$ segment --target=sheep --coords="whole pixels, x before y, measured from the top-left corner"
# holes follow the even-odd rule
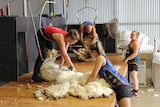
[[[56,79],[57,73],[62,70],[59,70],[60,66],[56,63],[55,62],[56,58],[60,56],[61,55],[59,50],[53,49],[52,50],[48,49],[46,58],[44,62],[42,64],[40,68],[40,74],[41,78],[45,80],[46,81],[53,81],[53,83]],[[66,70],[69,68],[65,66],[62,66],[61,69]]]
[[[75,59],[78,61],[83,62],[88,62],[96,60],[95,59],[91,57],[90,53],[87,49],[83,48],[80,48],[77,50],[71,48],[70,50],[72,50],[76,55]]]
[[[60,69],[61,71],[57,73],[56,84],[60,84],[65,82],[66,81],[71,82],[69,83],[79,84],[76,82],[78,82],[81,76],[83,76],[83,73],[81,72],[76,72],[69,70],[63,70],[62,72],[62,69]]]
[[[47,56],[46,61],[44,61],[40,69],[40,73],[41,77],[47,81],[50,81],[54,83],[50,86],[46,87],[42,87],[34,92],[35,97],[39,100],[50,99],[55,99],[71,96],[77,97],[81,99],[86,100],[92,98],[109,97],[113,92],[113,90],[111,89],[109,84],[102,78],[101,78],[98,76],[95,81],[91,82],[90,82],[84,86],[84,84],[87,80],[91,73],[90,71],[84,73],[80,72],[75,72],[67,68],[69,67],[65,66],[64,66],[60,68],[58,64],[54,62],[56,58],[52,58],[55,57],[56,57],[57,53],[53,55],[51,51]],[[121,67],[116,65],[115,67],[117,70]],[[54,51],[56,51],[55,49]]]
[[[56,80],[57,72],[58,74],[59,65],[52,61],[44,61],[40,69],[40,74],[41,78],[42,78],[46,81],[55,81]]]

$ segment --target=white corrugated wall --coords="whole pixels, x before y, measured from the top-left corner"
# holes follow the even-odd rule
[[[119,18],[119,25],[120,23],[119,29],[122,30],[126,30],[124,29],[131,30],[136,30],[147,35],[149,38],[149,44],[153,45],[154,43],[154,38],[156,38],[160,37],[160,1],[158,0],[116,0],[117,14],[116,13],[118,20]]]
[[[81,22],[88,20],[94,22],[94,19],[97,11],[98,15],[96,22],[97,23],[102,23],[106,22],[111,19],[112,16],[113,18],[113,4],[114,0],[69,0],[68,13],[67,13],[68,15],[67,24],[77,24],[80,22],[77,19],[77,11],[85,7],[90,7],[95,9],[86,8],[82,10],[79,12],[78,13],[80,21]],[[96,12],[93,10],[96,9]]]
[[[98,16],[96,22],[98,24],[102,24],[108,22],[112,19],[116,17],[119,21],[119,30],[136,30],[147,35],[149,38],[149,44],[153,45],[154,43],[154,38],[158,38],[160,34],[160,0],[66,0],[66,2],[69,1],[68,11],[67,13],[68,17],[67,20],[67,24],[78,24],[77,16],[76,14],[78,10],[84,7],[91,7],[96,9],[98,14]],[[86,20],[94,21],[94,17],[95,13],[91,10],[84,10],[80,15],[80,22],[82,22]]]

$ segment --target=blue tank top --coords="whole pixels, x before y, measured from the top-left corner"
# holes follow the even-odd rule
[[[84,21],[83,24],[85,28],[87,25],[91,25],[92,27],[93,23],[89,21]]]
[[[87,25],[91,25],[92,27],[93,23],[89,21],[85,21],[83,22],[84,28],[85,30]],[[89,33],[85,32],[83,34],[84,37],[92,34],[92,32]]]
[[[116,70],[107,57],[105,57],[106,61],[106,65],[100,68],[99,75],[100,77],[105,79],[111,86],[113,88],[115,88],[119,86],[120,85],[125,85],[130,86],[130,85],[127,79],[124,77]]]

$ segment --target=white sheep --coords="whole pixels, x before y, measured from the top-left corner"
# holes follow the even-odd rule
[[[92,58],[90,54],[89,50],[88,50],[84,48],[80,48],[77,50],[71,48],[71,49],[76,55],[75,59],[81,62],[85,62],[94,61],[95,59],[96,58]]]
[[[83,77],[83,73],[79,72],[75,72],[70,70],[63,70],[63,72],[61,68],[60,70],[61,71],[57,73],[56,84],[60,84],[66,82],[67,81],[71,83],[75,83],[74,84],[78,83],[79,80],[82,75]]]
[[[58,74],[59,65],[52,61],[44,61],[42,65],[41,64],[40,73],[41,78],[42,78],[46,81],[55,81],[56,80],[57,72]]]
[[[46,58],[44,62],[42,64],[40,68],[40,74],[41,78],[45,80],[46,81],[55,81],[56,79],[57,73],[61,71],[68,70],[68,67],[64,66],[61,67],[61,69],[57,63],[55,63],[56,58],[60,56],[60,51],[54,49],[50,50],[48,49]]]
[[[40,100],[43,100],[47,98],[52,99],[56,99],[64,97],[66,97],[69,95],[77,97],[84,100],[92,98],[107,97],[109,97],[113,91],[110,87],[110,86],[103,78],[97,77],[95,81],[91,82],[90,82],[84,86],[83,85],[87,80],[91,73],[90,71],[84,73],[80,72],[75,72],[68,69],[68,67],[64,66],[60,68],[58,64],[54,62],[55,58],[51,58],[57,56],[55,55],[57,54],[52,54],[52,52],[51,52],[43,63],[40,69],[40,73],[41,77],[47,81],[54,81],[55,84],[53,84],[50,86],[46,87],[42,87],[38,90],[34,92],[35,97]],[[114,66],[117,70],[121,67],[118,66]],[[51,53],[51,57],[50,56]]]

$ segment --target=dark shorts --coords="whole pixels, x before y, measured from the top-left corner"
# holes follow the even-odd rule
[[[129,73],[131,71],[138,71],[138,65],[134,64],[128,64],[128,69]]]
[[[123,98],[125,97],[129,97],[130,99],[131,95],[130,86],[125,85],[121,85],[113,89],[116,94],[116,98],[118,102]]]

